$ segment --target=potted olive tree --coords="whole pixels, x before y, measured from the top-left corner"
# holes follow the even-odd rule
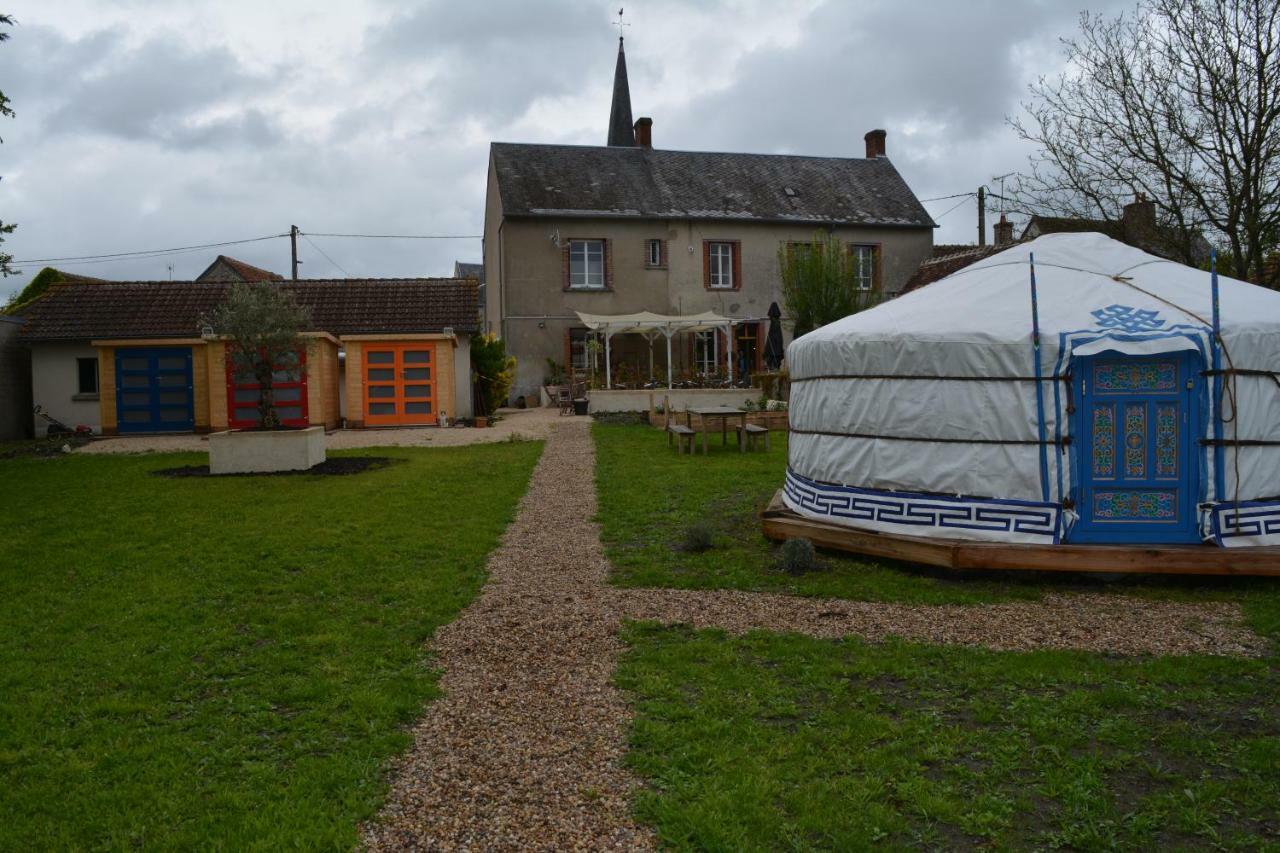
[[[300,335],[310,324],[309,311],[297,303],[292,293],[271,282],[234,284],[223,303],[206,319],[215,334],[225,339],[231,368],[236,374],[251,377],[258,388],[258,425],[253,428],[219,432],[210,437],[210,469],[213,474],[305,470],[325,461],[324,428],[320,427],[290,428],[281,424],[272,387],[278,374],[299,378],[305,368],[298,354],[305,344]]]
[[[476,426],[487,426],[489,419],[495,415],[498,408],[506,402],[515,377],[516,359],[507,355],[504,341],[493,335],[476,335],[471,338],[470,355],[477,400],[481,408],[475,414]]]

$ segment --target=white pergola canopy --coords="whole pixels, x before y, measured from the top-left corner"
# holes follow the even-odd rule
[[[710,312],[688,315],[662,315],[651,312],[617,315],[601,315],[575,312],[584,326],[604,336],[605,344],[606,388],[611,388],[610,339],[615,334],[639,334],[652,344],[658,335],[665,336],[667,345],[667,370],[668,388],[672,387],[672,362],[671,339],[674,334],[716,330],[724,332],[727,343],[727,364],[729,382],[733,381],[732,328],[739,321]],[[652,346],[650,352],[650,369],[652,373]]]

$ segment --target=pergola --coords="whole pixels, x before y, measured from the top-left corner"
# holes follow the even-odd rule
[[[653,360],[652,343],[660,335],[666,337],[668,389],[673,386],[671,340],[673,335],[683,332],[723,331],[727,340],[727,356],[728,378],[731,385],[733,378],[733,328],[739,321],[708,312],[691,315],[662,315],[650,312],[620,315],[600,315],[575,312],[585,327],[604,336],[606,375],[606,389],[611,388],[610,339],[617,334],[639,334],[650,343],[650,373],[653,373]]]

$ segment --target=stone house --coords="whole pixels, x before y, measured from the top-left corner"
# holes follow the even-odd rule
[[[887,157],[885,130],[873,130],[865,135],[865,158],[676,151],[654,148],[651,118],[632,120],[624,51],[620,40],[607,146],[492,143],[489,160],[484,234],[485,328],[501,336],[519,365],[512,395],[533,394],[548,376],[548,360],[582,371],[588,363],[588,333],[576,314],[616,315],[643,312],[686,315],[709,311],[733,319],[735,373],[761,370],[769,307],[781,301],[778,249],[811,242],[817,229],[834,233],[859,260],[860,287],[893,296],[931,252],[935,224]],[[676,372],[712,373],[724,369],[730,342],[714,331],[689,335],[672,353]],[[641,338],[622,336],[613,339],[613,376],[648,378],[649,347]],[[665,350],[656,357],[656,372],[666,375]]]

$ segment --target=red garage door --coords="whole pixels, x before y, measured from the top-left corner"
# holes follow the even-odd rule
[[[300,350],[285,364],[277,364],[272,381],[274,408],[282,425],[304,427],[308,425],[307,390],[305,363],[305,351]],[[257,427],[260,422],[259,404],[261,397],[261,387],[253,373],[237,363],[234,359],[227,358],[227,393],[229,426],[236,429],[249,429]]]

